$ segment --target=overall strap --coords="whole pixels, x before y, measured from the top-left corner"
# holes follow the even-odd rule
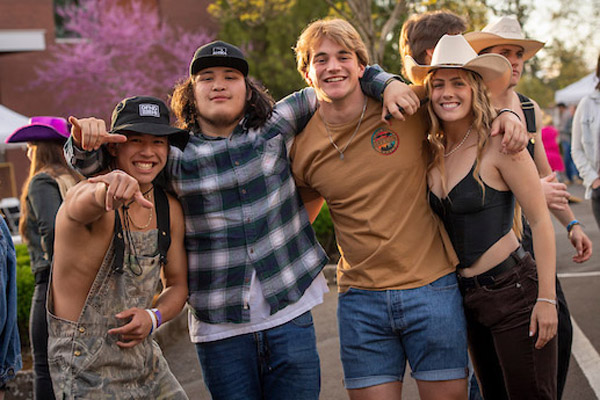
[[[164,266],[167,262],[167,253],[171,243],[170,232],[170,218],[168,198],[163,188],[156,184],[154,188],[154,193],[156,208],[158,235],[158,249],[160,256],[160,263]]]
[[[124,254],[125,248],[125,244],[122,226],[118,210],[115,210],[115,219],[113,241],[114,258],[113,265],[114,270],[119,273],[123,273]]]
[[[533,102],[527,97],[517,92],[521,105],[521,107],[525,117],[527,128],[528,133],[536,133],[537,129],[536,128],[536,122],[534,106]]]
[[[535,134],[537,130],[536,125],[535,111],[533,102],[527,97],[517,92],[518,97],[520,101],[522,110],[525,117],[526,124],[527,130],[530,134]],[[527,145],[527,150],[533,158],[534,152],[534,139],[532,138]]]

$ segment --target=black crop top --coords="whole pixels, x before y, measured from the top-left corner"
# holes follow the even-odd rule
[[[460,262],[459,268],[465,268],[470,266],[496,242],[509,232],[512,227],[515,203],[514,194],[510,191],[498,191],[485,184],[485,198],[483,199],[482,189],[473,176],[474,165],[466,176],[451,190],[446,198],[440,199],[430,191],[429,196],[429,202],[434,212],[440,216],[449,235]]]

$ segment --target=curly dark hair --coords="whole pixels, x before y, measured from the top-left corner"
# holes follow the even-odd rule
[[[200,132],[199,119],[198,111],[195,103],[193,81],[193,77],[190,77],[176,84],[170,100],[170,107],[177,119],[176,126],[181,129],[196,132]],[[244,127],[248,129],[258,128],[264,124],[271,116],[275,102],[271,96],[261,83],[249,77],[245,77],[245,81],[247,93],[251,94],[249,100],[246,101]]]

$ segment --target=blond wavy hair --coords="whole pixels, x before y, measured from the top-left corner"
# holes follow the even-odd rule
[[[460,68],[456,68],[461,71],[461,76],[471,89],[472,97],[471,109],[473,118],[471,132],[477,136],[477,152],[473,176],[483,190],[482,202],[484,201],[485,187],[479,175],[481,158],[483,154],[483,150],[488,141],[492,123],[497,114],[491,104],[489,92],[481,76],[474,72]],[[438,167],[440,171],[443,192],[447,194],[447,183],[445,179],[444,152],[445,153],[446,138],[441,127],[441,123],[433,109],[432,102],[428,101],[428,112],[430,123],[428,134],[429,149],[430,153],[428,171]],[[522,226],[521,209],[517,202],[513,220],[513,230],[520,240],[522,236]],[[432,82],[436,69],[426,76],[424,84],[430,97],[433,89]]]
[[[367,49],[361,37],[354,27],[348,22],[342,19],[336,18],[324,18],[316,21],[308,25],[301,34],[294,48],[296,55],[297,69],[304,79],[309,69],[312,49],[320,43],[325,38],[329,39],[343,47],[354,52],[360,65],[367,66],[369,62],[369,58]]]

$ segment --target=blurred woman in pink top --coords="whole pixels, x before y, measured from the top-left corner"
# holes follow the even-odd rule
[[[552,171],[561,172],[565,172],[565,166],[563,162],[557,140],[559,133],[557,128],[553,124],[553,120],[551,115],[543,113],[542,120],[543,128],[542,126],[541,132],[542,140],[550,166]]]

